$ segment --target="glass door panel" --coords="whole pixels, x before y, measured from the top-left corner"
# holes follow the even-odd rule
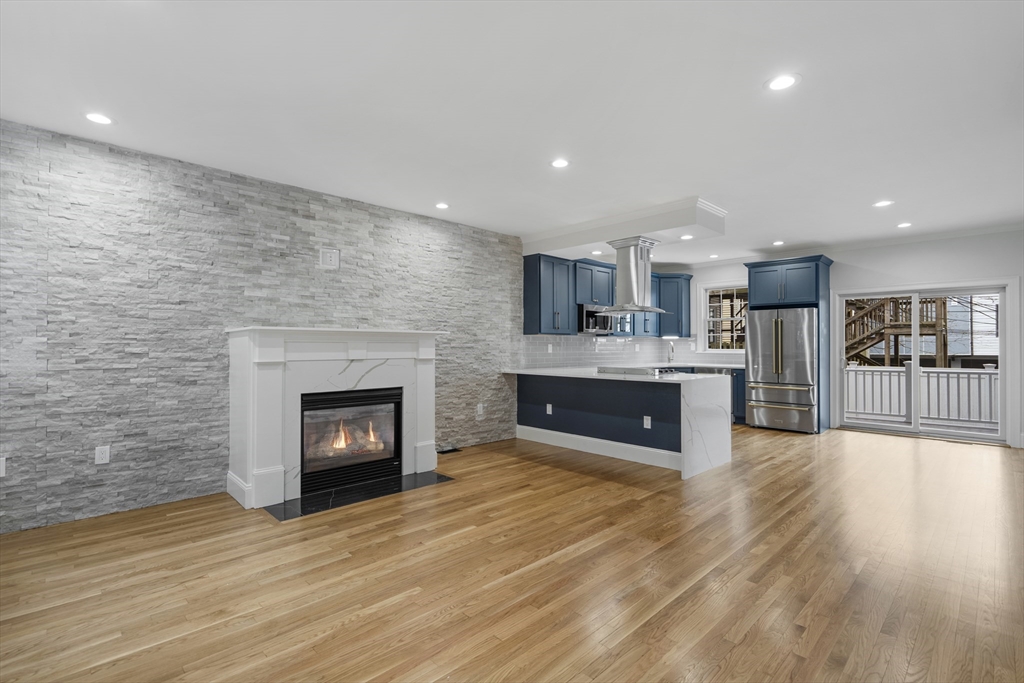
[[[987,439],[1001,437],[999,311],[1000,295],[995,292],[921,296],[920,305],[920,420],[922,433]]]
[[[913,425],[912,397],[913,383],[910,378],[913,371],[913,295],[898,295],[864,298],[850,298],[845,300],[843,393],[844,401],[844,422],[868,425],[874,424],[904,430]]]

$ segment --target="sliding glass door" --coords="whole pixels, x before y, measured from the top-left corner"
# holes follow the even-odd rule
[[[1005,441],[1001,412],[1000,362],[1003,344],[1000,336],[1001,292],[989,291],[891,293],[861,297],[847,297],[843,300],[844,320],[842,382],[842,425],[885,431],[927,434],[977,440]]]

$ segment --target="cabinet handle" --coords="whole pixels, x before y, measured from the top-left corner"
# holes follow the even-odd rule
[[[777,283],[777,296],[778,300],[782,301],[782,287],[781,283]]]
[[[592,299],[593,302],[596,303],[600,300],[596,299]]]
[[[785,284],[783,281],[781,284],[781,290],[782,294],[781,299],[784,300],[785,298]]]
[[[555,314],[555,330],[560,329],[560,312],[556,311]]]
[[[649,325],[649,321],[645,314],[644,323],[644,332],[647,333],[649,332],[648,325]]]

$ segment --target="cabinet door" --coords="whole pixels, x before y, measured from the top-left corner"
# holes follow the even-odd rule
[[[596,267],[593,270],[593,275],[592,296],[594,305],[610,306],[613,305],[614,297],[613,270],[609,269]]]
[[[679,301],[678,306],[679,328],[679,337],[691,337],[690,294],[690,282],[689,278],[679,278]]]
[[[748,277],[749,301],[749,306],[775,306],[781,301],[781,267],[777,266],[759,268],[750,268]]]
[[[553,334],[557,332],[555,324],[555,260],[549,258],[541,257],[539,262],[540,274],[539,305],[540,327],[540,334]]]
[[[595,268],[588,264],[576,263],[575,268],[576,290],[576,303],[594,305],[598,304],[598,299],[595,295],[594,286],[594,280]]]
[[[660,335],[665,336],[681,336],[680,314],[680,281],[676,278],[662,277],[659,282],[659,307],[666,311],[660,315]]]
[[[789,304],[799,304],[803,303],[812,304],[817,302],[817,263],[802,263],[782,266],[781,283],[782,303]]]
[[[574,318],[575,300],[572,262],[558,260],[553,263],[553,321],[554,327],[553,334],[575,334]]]

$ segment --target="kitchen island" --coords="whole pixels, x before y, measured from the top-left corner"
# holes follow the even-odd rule
[[[505,374],[516,375],[518,394],[517,438],[678,470],[685,479],[731,461],[731,436],[732,380],[728,375],[679,373],[656,376],[599,373],[596,367],[583,368],[542,368],[509,370]]]

